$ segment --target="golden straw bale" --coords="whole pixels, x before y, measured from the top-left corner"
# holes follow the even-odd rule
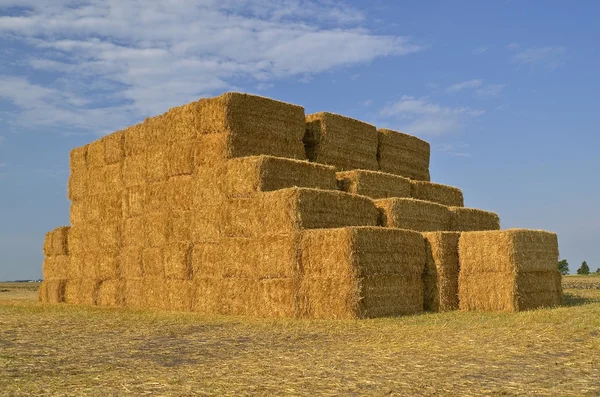
[[[71,304],[92,305],[96,305],[100,283],[100,281],[91,279],[71,279],[66,282],[64,297],[64,301]]]
[[[143,284],[145,291],[145,298],[146,300],[144,306],[146,308],[164,310],[169,310],[169,292],[166,287],[166,280],[162,277],[145,276],[143,280]]]
[[[192,202],[194,209],[208,204],[215,204],[219,203],[226,198],[225,193],[225,164],[221,166],[205,167],[206,168],[197,169],[192,181],[193,189],[192,193],[193,197]]]
[[[191,175],[194,169],[194,160],[193,156],[195,147],[194,141],[188,140],[186,141],[179,141],[169,144],[166,148],[164,158],[166,166],[166,172],[168,177],[183,175]]]
[[[411,194],[412,198],[433,202],[448,206],[464,207],[464,200],[462,191],[456,187],[424,181],[411,181]]]
[[[300,187],[315,188],[327,190],[337,190],[335,172],[334,167],[297,160],[267,156],[254,156],[232,159],[227,162],[226,186],[226,194],[231,197],[244,197],[251,196],[259,192],[270,191],[293,187]]]
[[[81,279],[96,279],[98,272],[99,263],[98,252],[89,250],[88,252],[81,254],[77,254],[74,256],[81,261],[80,266]]]
[[[108,307],[121,306],[123,303],[123,295],[122,286],[119,280],[113,279],[105,280],[100,283],[98,288],[97,299],[97,305],[102,306],[110,306]]]
[[[104,159],[106,164],[113,164],[121,162],[125,158],[124,143],[124,132],[125,131],[121,130],[108,135],[103,138],[104,150]]]
[[[448,311],[458,309],[458,281],[459,267],[458,244],[460,236],[460,232],[431,232],[427,233],[423,233],[426,245],[427,261],[425,271],[423,276],[424,284],[424,309],[430,311]]]
[[[171,242],[188,241],[192,240],[192,211],[171,211],[169,214],[169,223],[168,227],[169,231],[169,241]]]
[[[68,276],[68,270],[69,256],[65,255],[55,255],[46,257],[43,262],[43,279],[45,280],[66,279]]]
[[[140,247],[146,245],[146,224],[145,217],[141,216],[136,217],[126,218],[123,222],[123,234],[122,238],[123,246],[128,247]]]
[[[108,222],[114,222],[118,221],[122,218],[123,212],[122,196],[121,193],[107,193],[90,196],[81,200],[76,201],[71,204],[71,214],[70,212],[71,223],[73,226],[81,224]]]
[[[145,153],[125,157],[123,162],[122,175],[123,179],[124,187],[129,187],[141,185],[145,184],[147,181],[146,154]]]
[[[193,151],[194,169],[212,167],[224,164],[230,158],[234,157],[231,141],[231,135],[226,133],[214,133],[216,134],[200,135],[193,144]]]
[[[247,314],[260,317],[274,317],[293,318],[297,316],[297,298],[298,284],[296,280],[285,278],[273,278],[271,279],[262,279],[254,283],[257,287],[255,290],[256,297],[251,301],[253,305]]]
[[[249,278],[288,278],[297,277],[299,269],[299,259],[300,237],[298,233],[287,235],[265,235],[253,238],[223,238],[217,242],[201,243],[196,244],[193,249],[192,260],[194,277],[226,277]]]
[[[68,243],[70,255],[88,252],[92,249],[97,249],[99,237],[97,228],[92,225],[80,223],[71,227],[68,233]]]
[[[88,171],[85,169],[81,169],[83,170],[72,171],[69,176],[68,183],[68,199],[72,201],[82,199],[88,195]]]
[[[95,259],[96,267],[96,279],[101,280],[117,279],[120,275],[120,268],[119,255],[120,251],[113,251],[111,252],[100,252],[96,253],[96,261]]]
[[[146,162],[145,166],[146,170],[146,178],[148,182],[154,182],[163,181],[167,179],[168,175],[167,171],[166,152],[166,147],[159,147],[157,148],[153,148],[146,152]]]
[[[254,312],[256,307],[255,303],[258,280],[234,278],[206,277],[195,279],[195,286],[196,290],[194,306],[194,310],[203,314],[247,315]]]
[[[464,310],[515,311],[559,305],[562,300],[562,288],[559,282],[560,274],[556,266],[558,259],[558,242],[556,234],[550,232],[520,229],[511,229],[502,231],[463,232],[459,241],[460,274],[459,279],[459,294],[460,308]]]
[[[67,281],[63,279],[64,280],[46,280],[41,284],[38,299],[43,303],[47,303],[51,304],[60,303],[65,301],[65,289]]]
[[[165,275],[164,249],[156,247],[154,248],[144,248],[142,252],[142,257],[143,271],[144,277],[159,278],[164,279]]]
[[[375,226],[378,222],[378,212],[372,200],[366,197],[337,191],[329,191],[305,188],[291,188],[270,192],[262,193],[253,198],[245,199],[231,199],[223,206],[230,206],[224,211],[223,235],[235,237],[247,237],[265,234],[287,234],[302,229],[328,228],[350,226]]]
[[[407,198],[390,198],[386,199],[375,200],[375,204],[380,208],[382,217],[381,222],[383,226],[419,231],[421,232],[450,230],[450,214],[448,207],[438,204],[426,201]]]
[[[136,186],[132,186],[124,189],[122,196],[122,216],[125,218],[136,217],[140,216],[144,214],[146,209],[148,186],[146,185],[140,185]]]
[[[194,299],[195,290],[193,281],[187,280],[180,280],[170,279],[165,281],[165,288],[168,298],[168,309],[176,311],[191,311]]]
[[[136,308],[143,308],[147,307],[146,299],[147,293],[144,286],[144,279],[140,278],[127,278],[123,280],[122,286],[123,292],[123,305],[127,307]]]
[[[193,242],[201,242],[214,241],[218,240],[221,236],[222,221],[224,217],[223,213],[229,209],[225,204],[222,205],[210,203],[202,207],[198,207],[191,211],[191,218],[190,222],[191,226],[191,238]],[[185,227],[185,223],[180,223],[176,226]]]
[[[300,159],[305,158],[302,140],[305,130],[304,111],[302,107],[262,97],[240,93],[226,93],[218,97],[198,101],[196,107],[198,114],[197,120],[199,128],[202,133],[229,133],[231,137],[231,145],[236,157],[266,154],[281,157]]]
[[[169,178],[169,180],[152,184],[147,187],[147,196],[146,207],[148,211],[171,210],[192,210],[194,201],[194,194],[196,187],[194,176],[184,175]]]
[[[165,211],[166,212],[153,212],[145,215],[144,219],[145,245],[152,247],[157,247],[166,245],[170,241],[169,218],[169,213]]]
[[[124,187],[122,175],[122,163],[116,163],[105,166],[103,170],[103,191],[109,193],[116,193],[121,191]]]
[[[43,250],[45,256],[64,255],[69,255],[68,242],[68,237],[70,226],[63,226],[54,229],[51,231],[46,233]]]
[[[163,251],[164,265],[164,274],[167,279],[182,280],[192,280],[192,244],[188,241],[182,241],[180,242],[172,243],[164,247]]]
[[[119,256],[119,271],[120,277],[128,279],[141,278],[145,274],[143,273],[142,254],[143,248],[140,246],[126,246],[121,249]]]
[[[74,148],[70,151],[70,170],[71,174],[85,174],[85,171],[87,171],[87,157],[88,145],[85,146]]]
[[[351,193],[366,196],[374,199],[378,199],[394,197],[411,197],[411,187],[409,179],[395,175],[377,171],[359,170],[351,170],[353,171],[337,172],[338,186],[340,190]]]
[[[370,170],[378,170],[377,155],[378,139],[376,127],[354,119],[326,112],[322,112],[306,116],[306,132],[303,140],[306,150],[306,155],[311,162],[315,162],[332,165],[341,170],[363,169]]]
[[[133,156],[142,154],[146,152],[148,147],[147,129],[143,123],[142,123],[129,127],[124,130],[124,140],[125,156]]]
[[[499,217],[496,213],[477,209],[460,207],[449,207],[451,215],[451,231],[475,231],[496,230],[500,230],[500,221]]]
[[[430,153],[430,147],[429,143],[416,137],[392,130],[384,129],[378,129],[378,136],[379,140],[378,149],[378,154],[379,170],[417,180],[430,181],[429,169]]]
[[[67,264],[67,279],[72,279],[83,278],[82,268],[86,262],[86,257],[87,253],[81,252],[76,253],[72,252],[69,256],[69,260]]]
[[[102,169],[106,164],[105,160],[104,147],[104,142],[102,138],[92,142],[87,145],[87,153],[86,160],[87,168],[91,170]]]
[[[98,244],[97,249],[101,251],[116,251],[120,249],[122,245],[122,226],[120,220],[115,222],[104,222],[97,225],[95,227],[97,231],[98,239]]]
[[[424,238],[418,233],[406,230],[371,227],[347,227],[349,228],[314,230],[304,231],[302,239],[302,265],[303,273],[299,293],[299,312],[301,317],[316,318],[357,318],[415,313],[423,310],[423,283],[421,278],[426,260]]]

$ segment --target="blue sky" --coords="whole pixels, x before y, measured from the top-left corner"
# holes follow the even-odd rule
[[[520,227],[557,231],[562,257],[567,259],[573,272],[585,259],[593,270],[600,266],[599,156],[600,54],[598,50],[600,3],[592,1],[572,3],[561,1],[354,1],[343,2],[299,0],[142,1],[98,0],[0,0],[0,280],[40,278],[44,232],[69,222],[69,202],[66,196],[69,150],[183,103],[233,90],[254,93],[302,105],[308,113],[327,110],[423,137],[432,144],[431,180],[463,188],[466,205],[499,212],[503,228]]]

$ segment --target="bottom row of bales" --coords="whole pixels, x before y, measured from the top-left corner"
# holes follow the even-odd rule
[[[297,234],[253,239],[230,239],[221,243],[195,247],[190,256],[190,279],[172,279],[157,277],[120,278],[101,280],[68,278],[55,266],[67,266],[68,249],[65,238],[68,228],[60,228],[48,233],[45,246],[46,258],[44,270],[58,277],[46,277],[40,291],[40,300],[44,302],[143,308],[165,310],[194,311],[206,314],[226,314],[262,317],[329,318],[360,318],[393,316],[430,311],[467,310],[514,311],[559,305],[562,301],[561,276],[557,269],[558,245],[556,235],[548,232],[516,229],[501,231],[420,233],[401,229],[374,227],[344,227],[344,228],[306,230]]]

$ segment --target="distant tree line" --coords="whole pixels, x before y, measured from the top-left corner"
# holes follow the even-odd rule
[[[565,275],[569,274],[569,265],[567,260],[563,259],[558,262],[558,268],[561,273],[561,274]],[[590,269],[586,261],[583,261],[581,267],[577,270],[577,274],[582,275],[589,275],[590,273]],[[600,274],[600,268],[598,268],[595,272],[595,273]]]

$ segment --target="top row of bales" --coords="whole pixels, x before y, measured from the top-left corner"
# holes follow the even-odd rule
[[[417,180],[429,181],[430,145],[415,137],[394,131],[382,129],[378,130],[375,126],[343,116],[324,112],[306,116],[303,107],[253,95],[238,93],[226,93],[218,97],[201,99],[183,106],[171,109],[163,115],[150,118],[141,123],[106,136],[90,145],[86,153],[86,168],[92,169],[118,163],[127,157],[138,156],[160,149],[176,148],[182,142],[195,142],[207,148],[213,146],[216,162],[220,159],[264,155],[303,160],[334,166],[339,171],[359,169],[385,172]],[[75,164],[82,164],[82,159],[75,159]],[[210,164],[211,160],[207,154],[206,164]]]

